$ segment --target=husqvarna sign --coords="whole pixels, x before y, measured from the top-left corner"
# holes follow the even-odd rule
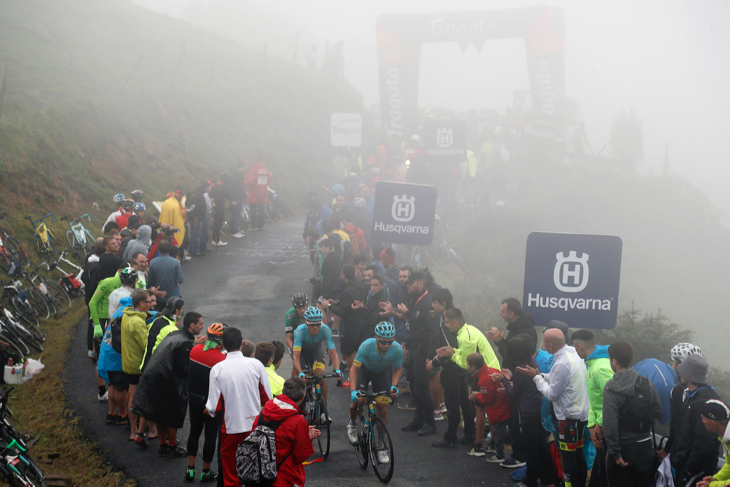
[[[608,329],[616,326],[622,249],[622,242],[619,237],[609,236],[550,233],[534,232],[527,237],[523,302],[523,309],[533,314],[536,326],[546,326],[551,319],[566,322],[571,328],[593,328]]]
[[[424,185],[379,181],[376,186],[371,233],[372,240],[384,243],[394,243],[425,246],[430,245],[432,240],[436,209],[436,203],[438,195],[436,187]]]
[[[427,160],[432,162],[449,163],[459,163],[467,160],[467,142],[468,136],[466,120],[430,120],[425,122],[424,127],[424,154]]]

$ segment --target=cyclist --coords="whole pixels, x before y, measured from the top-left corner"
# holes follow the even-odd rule
[[[391,397],[395,398],[399,392],[396,386],[400,380],[402,373],[403,350],[400,344],[394,341],[395,333],[395,328],[390,322],[381,322],[375,328],[375,338],[366,339],[359,347],[349,374],[351,397],[353,404],[350,408],[350,419],[347,426],[348,438],[352,444],[357,443],[357,434],[355,424],[355,420],[365,399],[360,397],[360,393],[367,391],[368,384],[372,383],[372,392],[390,390]],[[387,424],[387,414],[390,397],[380,395],[376,400],[376,412]],[[379,461],[387,464],[387,451],[378,451]],[[391,364],[394,369],[392,377],[390,373]],[[385,454],[384,458],[381,454]]]
[[[309,307],[304,313],[305,323],[296,328],[293,334],[293,364],[292,377],[298,376],[301,378],[305,376],[302,369],[306,368],[316,375],[322,375],[325,371],[325,360],[321,343],[325,341],[332,365],[340,363],[330,328],[322,323],[323,314],[319,308]],[[323,398],[327,401],[327,382],[323,380],[321,385]],[[339,368],[334,371],[341,378],[342,374]]]
[[[130,199],[126,199],[121,203],[122,207],[122,211],[120,215],[116,217],[115,221],[121,230],[127,227],[129,218],[133,213],[135,206],[134,201]]]
[[[285,340],[291,356],[293,351],[293,333],[296,328],[305,323],[304,314],[307,309],[308,303],[308,297],[303,293],[297,293],[292,298],[292,305],[294,306],[287,311],[285,319]]]
[[[133,190],[130,194],[132,198],[136,203],[140,203],[145,196],[145,193],[141,190]]]
[[[137,202],[135,205],[134,211],[138,218],[140,223],[144,221],[144,218],[146,210],[146,206],[145,204],[141,202]],[[133,194],[134,197],[134,191],[132,194]]]
[[[109,215],[102,228],[108,223],[112,222],[116,223],[116,218],[123,214],[123,210],[122,205],[126,198],[125,198],[124,194],[119,193],[113,197],[113,201],[117,208],[117,210]]]

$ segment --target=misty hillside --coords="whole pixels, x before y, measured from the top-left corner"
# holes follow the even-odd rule
[[[94,200],[109,208],[112,194],[140,188],[160,199],[178,183],[195,184],[201,179],[217,177],[221,170],[260,155],[274,173],[274,185],[284,195],[302,174],[283,175],[284,164],[302,168],[321,162],[329,146],[328,133],[330,112],[360,109],[360,96],[341,80],[330,80],[250,50],[224,38],[123,1],[66,0],[62,2],[48,0],[0,1],[0,67],[5,64],[7,87],[0,122],[0,207],[37,214],[46,210],[86,212]],[[297,200],[301,191],[290,197]]]

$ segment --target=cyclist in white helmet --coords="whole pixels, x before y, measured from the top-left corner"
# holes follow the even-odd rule
[[[664,448],[658,452],[662,459],[666,457],[671,449],[677,432],[679,427],[679,418],[680,420],[684,393],[688,386],[683,384],[678,374],[677,383],[672,390],[670,394],[670,433]],[[679,343],[670,350],[671,364],[672,368],[676,371],[678,366],[691,355],[702,355],[701,348],[690,343]]]
[[[116,206],[117,210],[113,212],[109,215],[102,228],[106,225],[106,223],[112,222],[116,222],[116,218],[120,216],[124,213],[123,209],[123,205],[126,198],[124,194],[119,193],[113,197],[113,201]]]

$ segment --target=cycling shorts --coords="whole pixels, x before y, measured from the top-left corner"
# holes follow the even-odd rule
[[[311,349],[302,349],[300,352],[300,364],[303,370],[307,369],[313,374],[315,369],[325,369],[325,355],[321,345]]]
[[[572,419],[558,420],[558,442],[561,451],[574,451],[578,448],[583,448],[584,444],[587,421],[581,421]]]
[[[121,371],[106,371],[109,379],[108,384],[118,391],[126,391],[129,387],[129,383],[127,379],[127,374]]]
[[[141,374],[125,374],[126,376],[127,381],[129,385],[139,385]]]
[[[384,370],[381,372],[373,372],[363,366],[361,366],[358,371],[357,384],[356,389],[360,391],[368,391],[368,385],[371,384],[372,392],[390,391],[391,385],[391,377],[389,369]],[[384,396],[380,396],[375,399],[379,403],[390,404],[390,397]]]

